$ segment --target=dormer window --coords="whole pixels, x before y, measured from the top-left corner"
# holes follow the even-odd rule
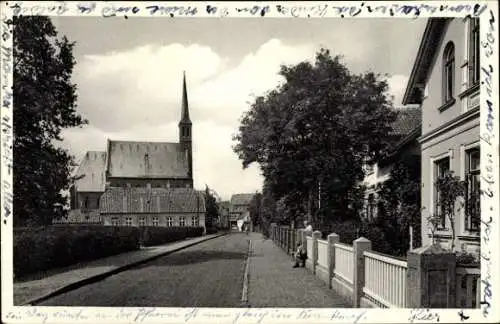
[[[454,81],[455,59],[455,50],[453,42],[449,42],[446,46],[443,55],[443,105],[453,100],[454,96]]]

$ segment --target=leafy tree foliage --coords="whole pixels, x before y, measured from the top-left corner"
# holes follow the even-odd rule
[[[214,227],[219,216],[219,206],[216,198],[212,193],[208,186],[206,186],[205,193],[206,217],[205,215],[206,228],[210,228]]]
[[[261,226],[263,222],[261,209],[262,207],[262,194],[257,192],[256,192],[254,196],[252,198],[249,204],[248,211],[249,209],[250,218],[252,222],[254,227],[259,227]]]
[[[70,175],[74,164],[74,159],[67,151],[57,146],[58,142],[62,141],[61,132],[64,128],[81,126],[87,123],[77,112],[76,96],[76,85],[70,81],[75,61],[72,53],[74,44],[65,37],[60,38],[49,17],[42,16],[14,17],[13,62],[14,98],[14,160],[18,163],[14,163],[14,225],[49,224],[54,216],[54,207],[66,205],[66,199],[60,192],[68,189],[72,180]]]
[[[450,250],[454,251],[456,242],[456,232],[455,223],[456,217],[464,208],[465,204],[464,202],[466,189],[467,185],[465,181],[460,180],[460,177],[454,175],[452,171],[448,171],[442,176],[438,177],[435,183],[436,188],[439,193],[438,204],[440,210],[440,214],[431,214],[429,218],[429,222],[432,227],[431,231],[433,236],[436,229],[442,218],[448,219],[448,223],[451,229]]]
[[[383,240],[388,243],[387,251],[380,250],[380,252],[390,253],[399,256],[404,256],[410,247],[410,240],[409,231],[411,226],[413,230],[413,246],[417,247],[421,245],[421,237],[420,233],[421,225],[421,214],[420,185],[421,161],[420,156],[416,156],[408,152],[404,152],[396,161],[393,166],[388,180],[381,184],[378,189],[378,213],[374,223],[370,223],[369,226],[379,228],[382,233]]]
[[[363,178],[362,164],[367,159],[375,159],[383,153],[387,145],[383,139],[390,129],[390,123],[396,118],[386,93],[388,85],[380,76],[370,72],[360,75],[352,74],[341,61],[339,56],[332,57],[329,50],[321,49],[316,55],[314,64],[303,62],[293,66],[282,66],[279,75],[285,80],[282,84],[262,96],[256,97],[249,110],[242,116],[240,128],[234,138],[236,142],[234,149],[242,162],[244,169],[253,163],[258,163],[265,178],[269,196],[264,192],[264,198],[282,202],[286,207],[288,220],[292,221],[305,212],[313,212],[327,219],[346,217],[357,183]],[[331,211],[338,211],[333,217]]]

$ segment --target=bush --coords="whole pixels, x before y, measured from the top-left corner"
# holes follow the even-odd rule
[[[203,227],[141,227],[141,240],[142,245],[146,246],[150,246],[163,244],[177,241],[193,237],[198,237],[203,235]]]
[[[340,222],[330,223],[322,226],[321,230],[323,239],[326,239],[329,234],[334,233],[339,235],[340,243],[352,245],[354,240],[358,238],[358,234],[359,226],[355,221],[346,221]]]
[[[13,237],[14,259],[14,273],[18,278],[31,273],[43,271],[53,268],[66,266],[80,262],[92,260],[128,251],[139,249],[139,232],[137,228],[131,227],[85,226],[63,226],[59,225],[40,228],[15,228]]]

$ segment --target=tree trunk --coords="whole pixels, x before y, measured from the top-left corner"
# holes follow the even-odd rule
[[[312,222],[312,193],[311,189],[309,189],[308,200],[308,208],[307,219],[309,224],[313,223]]]

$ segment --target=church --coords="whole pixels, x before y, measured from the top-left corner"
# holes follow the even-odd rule
[[[182,93],[181,116],[179,124],[179,141],[175,143],[169,142],[155,142],[121,141],[108,139],[106,152],[88,151],[83,158],[76,173],[76,179],[70,191],[71,210],[67,218],[57,222],[62,223],[100,223],[104,225],[127,226],[205,226],[205,200],[202,192],[194,190],[193,185],[192,124],[190,119],[185,72],[183,76]]]

